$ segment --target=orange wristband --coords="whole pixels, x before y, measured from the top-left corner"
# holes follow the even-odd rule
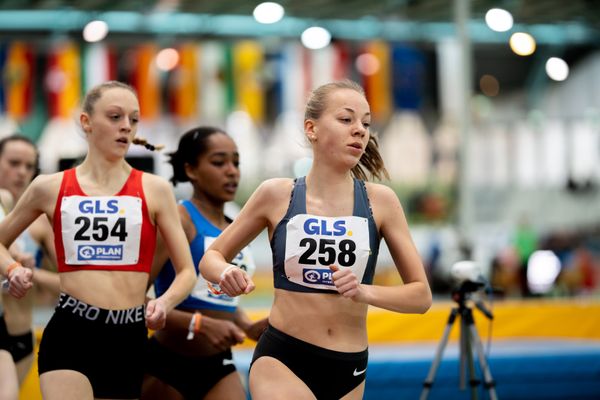
[[[194,328],[193,330],[194,334],[198,334],[200,330],[201,327],[202,315],[200,312],[196,311],[194,314]]]
[[[12,263],[7,267],[6,276],[8,278],[10,278],[10,273],[15,269],[20,266],[22,267],[21,263],[17,261],[16,261]]]

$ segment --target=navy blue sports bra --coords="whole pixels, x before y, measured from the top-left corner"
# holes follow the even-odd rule
[[[328,217],[306,214],[306,189],[305,176],[295,180],[290,202],[287,212],[275,229],[271,243],[273,258],[274,287],[292,291],[314,293],[337,293],[331,277],[330,265],[336,265],[340,268],[352,268],[362,284],[372,284],[379,249],[380,239],[372,213],[364,182],[354,178],[354,207],[352,216]]]

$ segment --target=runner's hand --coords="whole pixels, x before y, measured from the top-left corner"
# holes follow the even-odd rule
[[[333,272],[332,277],[335,286],[337,290],[341,295],[354,301],[360,302],[363,297],[363,289],[357,277],[350,268],[344,268],[340,269],[337,265],[330,265],[329,268]]]
[[[247,294],[254,290],[255,286],[252,280],[246,272],[236,266],[232,266],[224,270],[224,273],[222,273],[221,278],[218,284],[222,292],[231,297],[234,297],[243,294]]]
[[[8,275],[8,279],[9,285],[8,290],[9,294],[18,299],[24,297],[27,292],[33,285],[32,281],[33,277],[33,272],[31,269],[20,266],[16,266]]]
[[[167,313],[166,308],[160,299],[153,299],[147,302],[146,309],[146,324],[147,328],[155,330],[161,329],[165,326]]]

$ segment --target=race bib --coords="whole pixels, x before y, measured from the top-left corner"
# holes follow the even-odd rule
[[[65,254],[65,263],[71,265],[132,265],[138,263],[139,256],[142,219],[142,201],[139,197],[127,196],[68,196],[62,198],[61,211],[62,235]]]
[[[222,292],[218,284],[214,284],[205,280],[201,275],[199,275],[195,286],[192,292],[193,296],[201,300],[215,304],[232,306],[236,306],[239,301],[239,296],[232,298]],[[254,274],[256,267],[249,247],[247,245],[231,262],[231,264],[236,265],[247,273],[250,277]],[[205,252],[215,240],[215,237],[204,237],[204,248]]]
[[[305,214],[299,214],[289,220],[286,229],[285,270],[288,280],[303,286],[319,289],[336,290],[331,277],[333,273],[328,267],[334,264],[340,268],[351,268],[359,280],[362,281],[370,253],[368,219],[354,216],[338,217],[324,217]]]

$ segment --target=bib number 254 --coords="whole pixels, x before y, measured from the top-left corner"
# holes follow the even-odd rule
[[[118,238],[119,241],[124,242],[127,236],[126,223],[126,218],[118,218],[111,228],[107,217],[97,217],[91,218],[83,216],[80,216],[75,219],[75,225],[82,225],[77,231],[74,237],[75,240],[80,241],[87,241],[92,240],[99,241],[103,241],[107,240],[109,236]]]

